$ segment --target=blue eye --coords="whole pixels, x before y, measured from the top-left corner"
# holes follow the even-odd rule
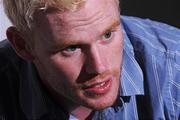
[[[78,47],[74,45],[70,46],[64,49],[64,51],[68,52],[72,52],[76,51],[76,50]]]
[[[112,34],[112,32],[108,32],[103,35],[103,39],[107,39],[111,38]]]
[[[76,45],[71,45],[67,47],[62,50],[61,53],[65,56],[71,56],[75,54],[80,53],[81,49],[80,46]]]

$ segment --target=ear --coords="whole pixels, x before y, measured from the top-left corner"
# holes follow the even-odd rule
[[[15,50],[18,55],[24,59],[32,61],[34,58],[32,53],[31,53],[32,51],[30,50],[28,45],[24,38],[23,38],[21,34],[17,29],[17,28],[12,26],[8,28],[6,32],[7,37],[10,42],[12,46]]]

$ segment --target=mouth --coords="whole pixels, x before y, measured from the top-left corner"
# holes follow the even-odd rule
[[[112,85],[112,82],[113,78],[111,77],[109,77],[103,80],[98,80],[100,81],[96,80],[93,81],[89,84],[87,84],[83,86],[83,89],[87,95],[91,96],[102,95],[108,93],[108,92],[110,89]]]

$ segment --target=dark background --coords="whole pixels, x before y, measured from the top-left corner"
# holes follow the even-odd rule
[[[122,15],[135,16],[143,18],[150,18],[150,19],[166,23],[180,28],[180,0],[120,0],[121,13]]]

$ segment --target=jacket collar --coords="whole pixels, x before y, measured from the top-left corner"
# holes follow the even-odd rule
[[[34,65],[30,62],[24,61],[20,70],[20,83],[19,98],[21,107],[24,113],[28,119],[39,119],[46,115],[50,117],[49,119],[55,119],[59,118],[59,117],[64,119],[68,118],[68,114],[64,111],[62,110],[60,106],[49,97],[47,93],[43,87],[42,82],[41,84],[40,79]]]

